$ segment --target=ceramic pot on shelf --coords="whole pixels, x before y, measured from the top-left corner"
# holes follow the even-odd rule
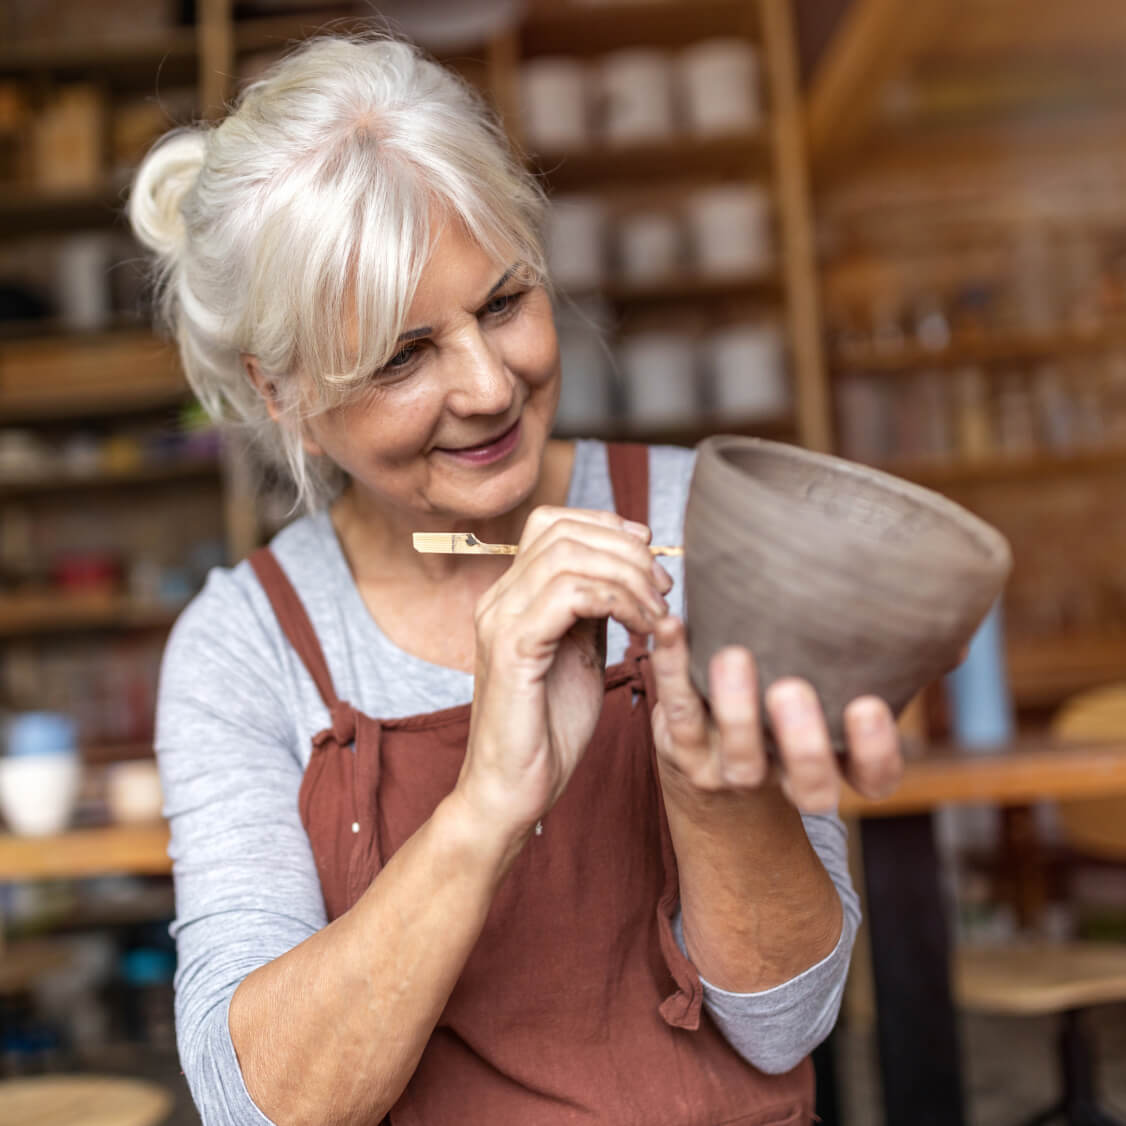
[[[782,443],[736,436],[715,436],[700,443],[685,516],[686,614],[694,684],[706,696],[710,656],[728,644],[747,646],[756,658],[761,692],[779,678],[798,675],[817,689],[836,749],[844,748],[843,711],[850,700],[867,693],[881,696],[897,715],[921,689],[951,669],[997,597],[1012,568],[1011,550],[1005,538],[989,524],[937,493],[859,464]]]

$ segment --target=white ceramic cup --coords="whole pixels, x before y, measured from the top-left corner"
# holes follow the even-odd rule
[[[780,326],[771,320],[733,325],[711,333],[703,342],[702,350],[712,382],[713,399],[717,410],[728,416],[746,419],[777,417],[786,413],[792,404],[790,384],[786,369],[784,340]]]
[[[623,217],[617,225],[618,263],[622,276],[630,280],[643,281],[674,275],[680,268],[682,256],[682,228],[675,214],[659,211],[647,211],[629,214]]]
[[[108,769],[106,779],[106,801],[110,815],[115,822],[126,824],[145,823],[159,820],[162,814],[163,799],[158,770],[155,762],[149,759],[117,763]]]
[[[570,149],[586,147],[590,141],[588,106],[588,76],[586,64],[581,60],[569,57],[550,56],[531,60],[521,70],[521,98],[522,120],[525,137],[531,148],[542,151]]]
[[[81,781],[82,767],[79,755],[72,753],[57,752],[0,758],[0,811],[13,834],[28,836],[48,836],[62,831],[68,825],[77,801]]]
[[[709,276],[755,276],[769,272],[774,263],[774,247],[771,227],[772,203],[767,191],[759,185],[723,185],[695,191],[687,200],[686,207],[694,265],[701,274]]]
[[[588,196],[559,196],[552,201],[545,224],[545,244],[549,270],[557,285],[565,289],[578,289],[598,286],[604,278],[605,238],[605,212],[600,199]]]
[[[627,414],[632,421],[644,424],[675,424],[689,421],[699,413],[700,404],[694,341],[691,336],[683,332],[651,330],[624,335],[619,345],[618,354],[627,404]]]
[[[763,117],[760,93],[759,57],[753,46],[744,40],[735,38],[719,38],[702,41],[684,49],[677,58],[676,66],[684,115],[689,130],[699,135],[714,135],[752,130],[761,126]]]
[[[599,72],[601,132],[606,141],[624,143],[665,138],[674,133],[675,123],[671,58],[666,52],[648,48],[629,48],[608,53],[603,59]]]

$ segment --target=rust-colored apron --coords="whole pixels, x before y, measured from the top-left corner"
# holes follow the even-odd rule
[[[564,793],[511,867],[414,1075],[388,1117],[393,1126],[540,1126],[588,1122],[619,1126],[777,1126],[809,1122],[813,1114],[813,1072],[808,1059],[786,1075],[768,1077],[741,1060],[702,1010],[702,988],[697,973],[677,944],[670,924],[678,905],[677,871],[658,780],[650,717],[656,695],[644,638],[633,637],[624,661],[607,669],[605,701],[593,740]],[[469,705],[384,722],[363,714],[337,697],[318,641],[298,596],[268,548],[250,557],[286,634],[305,663],[331,713],[332,726],[317,734],[299,795],[300,813],[311,842],[330,920],[358,901],[389,857],[424,823],[458,778],[468,737]],[[621,445],[608,448],[617,512],[644,524],[649,513],[647,448]]]

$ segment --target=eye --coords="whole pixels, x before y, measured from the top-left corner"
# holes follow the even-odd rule
[[[392,370],[405,367],[413,360],[418,350],[417,344],[412,343],[405,346],[389,359],[384,366],[384,370]]]
[[[502,318],[514,312],[524,294],[520,292],[511,294],[499,294],[489,299],[481,311],[482,315],[494,318]]]

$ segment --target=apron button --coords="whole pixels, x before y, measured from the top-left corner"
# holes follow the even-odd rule
[[[360,826],[359,822],[353,822],[351,826],[351,831],[355,834],[360,832]]]

